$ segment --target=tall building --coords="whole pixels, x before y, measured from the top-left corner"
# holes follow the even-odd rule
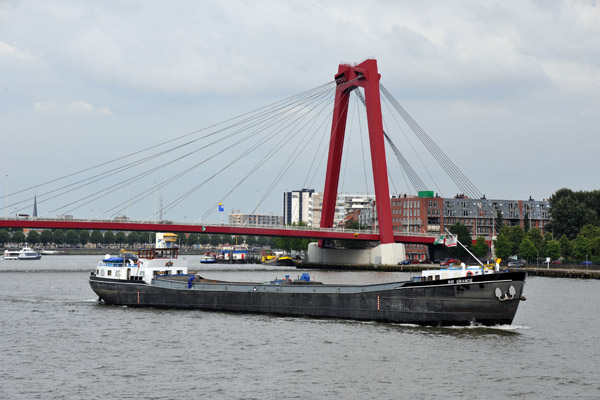
[[[316,228],[320,227],[321,215],[322,213],[323,195],[322,193],[313,193],[309,201],[308,218],[308,225],[312,227]]]
[[[283,226],[283,217],[278,215],[270,214],[265,215],[263,214],[247,214],[241,213],[238,211],[229,214],[229,225],[246,226],[261,226],[266,227]]]
[[[375,201],[375,195],[353,194],[337,194],[334,222],[334,227],[341,227],[345,225],[345,220],[347,215],[352,214],[358,215],[358,219],[360,220],[360,215],[364,212],[371,211],[374,209]]]
[[[300,222],[300,221],[308,223],[309,219],[309,209],[310,199],[315,191],[314,189],[308,189],[304,188],[304,189],[283,193],[283,218],[284,224],[291,224]]]

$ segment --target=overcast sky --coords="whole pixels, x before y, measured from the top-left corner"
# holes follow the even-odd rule
[[[594,1],[406,1],[141,1],[0,1],[0,195],[58,177],[152,144],[176,137],[331,81],[340,63],[377,58],[383,84],[488,198],[515,199],[546,198],[563,186],[576,190],[598,189],[597,180],[600,116],[600,6]],[[301,188],[302,180],[291,176],[258,211],[281,213],[281,191]],[[205,210],[200,198],[192,199],[167,216],[176,220],[194,220]],[[227,208],[251,212],[261,184],[258,179],[249,197],[232,197]],[[110,205],[99,203],[78,211],[87,217]],[[443,195],[452,196],[460,190],[443,183]],[[134,218],[145,218],[153,204],[147,204]],[[176,190],[165,189],[160,194],[166,203]],[[365,192],[364,186],[346,189]],[[211,193],[222,190],[216,182]],[[322,180],[313,188],[322,191]],[[50,207],[40,205],[42,214]],[[5,200],[0,200],[3,215]]]

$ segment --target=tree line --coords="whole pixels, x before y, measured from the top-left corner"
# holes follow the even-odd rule
[[[66,245],[73,246],[90,244],[131,246],[155,242],[155,233],[141,232],[132,231],[127,233],[122,231],[117,232],[109,231],[104,232],[97,230],[92,231],[84,230],[64,230],[58,229],[37,231],[32,229],[25,235],[22,230],[10,230],[2,229],[0,233],[0,245],[5,246],[10,243],[18,245],[26,243],[36,246],[62,246]],[[245,243],[249,246],[264,247],[275,247],[289,252],[293,250],[306,250],[310,242],[315,240],[308,239],[256,236],[236,236],[216,234],[194,233],[190,234],[179,234],[178,241],[180,246],[208,245],[216,247],[227,244]]]

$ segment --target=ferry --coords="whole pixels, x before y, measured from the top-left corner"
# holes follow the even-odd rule
[[[474,324],[489,325],[511,324],[522,300],[526,273],[493,271],[478,274],[465,267],[445,278],[443,271],[429,272],[416,279],[407,281],[372,284],[327,284],[316,282],[307,273],[293,280],[288,277],[265,282],[236,282],[207,279],[188,271],[186,260],[178,258],[178,247],[162,247],[158,245],[139,250],[137,262],[110,263],[102,260],[88,278],[90,286],[104,304],[137,307],[175,308],[254,313],[265,313],[289,316],[350,319],[437,326],[454,325],[461,326]]]

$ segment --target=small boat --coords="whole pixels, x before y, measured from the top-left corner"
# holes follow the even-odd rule
[[[19,253],[20,251],[16,249],[5,249],[3,260],[18,260]]]
[[[262,257],[262,262],[264,265],[281,266],[295,266],[295,264],[293,260],[290,256],[285,256],[283,255],[279,256],[271,254],[267,254]]]
[[[249,247],[245,244],[238,244],[240,245],[227,246],[223,246],[219,258],[220,260],[225,262],[240,263],[244,263],[248,262]]]
[[[486,325],[512,324],[520,301],[524,300],[523,291],[526,275],[524,271],[512,272],[494,272],[469,275],[468,268],[450,278],[443,278],[441,270],[409,281],[372,284],[325,284],[314,281],[307,273],[293,280],[288,277],[265,282],[236,282],[207,279],[195,274],[188,273],[186,260],[178,259],[178,248],[155,247],[138,250],[138,263],[116,264],[103,260],[90,275],[89,282],[91,288],[105,304],[141,307],[175,308],[274,314],[292,316],[351,319],[438,326],[479,324]]]
[[[217,262],[216,257],[215,255],[208,253],[206,253],[200,257],[200,263],[205,264],[213,264]]]
[[[39,252],[43,255],[56,255],[60,253],[59,251],[55,250],[47,250],[43,249]]]
[[[32,248],[25,246],[19,252],[18,259],[21,260],[37,260],[41,259],[42,255],[37,252],[32,249]]]

